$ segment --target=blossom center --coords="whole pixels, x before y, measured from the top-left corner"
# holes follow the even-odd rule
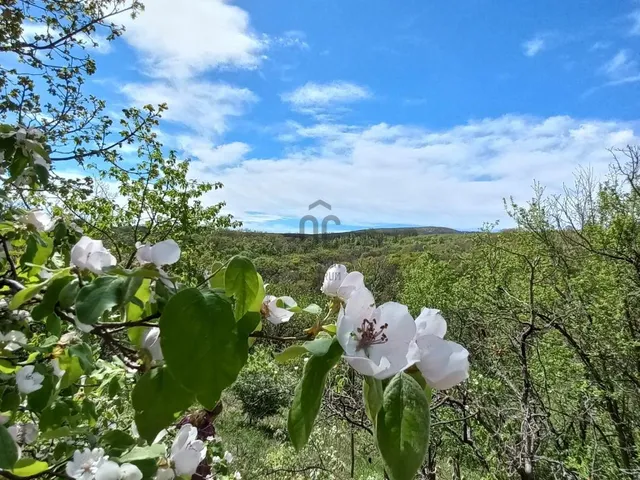
[[[356,347],[356,351],[362,350],[374,345],[387,343],[388,337],[384,332],[388,327],[388,322],[379,326],[378,327],[376,319],[369,320],[367,319],[363,319],[361,326],[356,330],[359,337],[358,342]]]

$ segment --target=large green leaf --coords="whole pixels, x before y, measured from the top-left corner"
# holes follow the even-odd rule
[[[248,311],[255,306],[254,302],[259,292],[260,287],[260,283],[258,275],[252,262],[246,258],[241,256],[237,256],[232,258],[226,269],[225,276],[225,291],[228,296],[233,296],[235,300],[235,315],[238,320]]]
[[[248,353],[248,330],[255,319],[251,316],[243,317],[244,321],[236,323],[231,305],[227,299],[215,293],[209,292],[204,293],[195,288],[189,288],[176,293],[167,303],[160,319],[161,345],[165,361],[171,372],[182,385],[195,393],[199,401],[208,409],[213,409],[218,401],[223,390],[232,384],[246,362]]]
[[[28,286],[15,294],[9,303],[9,309],[16,309],[39,293],[40,290],[45,287],[50,280],[46,280],[46,281],[33,285]]]
[[[0,468],[10,470],[15,464],[18,459],[18,449],[16,444],[10,434],[4,426],[0,425]]]
[[[155,444],[145,447],[135,447],[129,452],[121,457],[120,460],[122,462],[132,462],[144,460],[160,458],[166,454],[166,449],[165,445],[161,444]]]
[[[109,455],[120,456],[125,451],[136,445],[136,440],[130,435],[124,431],[115,429],[116,430],[110,430],[103,434],[100,439],[100,445],[105,447]]]
[[[14,475],[21,477],[25,477],[34,476],[46,471],[50,466],[45,462],[39,461],[32,458],[22,458],[16,462],[12,470],[11,470]]]
[[[308,441],[316,417],[320,408],[327,376],[331,368],[337,364],[343,352],[339,343],[335,340],[324,355],[312,355],[304,367],[302,378],[296,387],[292,404],[289,411],[288,420],[288,431],[295,449],[299,450],[305,446]]]
[[[150,443],[161,430],[175,422],[175,416],[189,407],[193,402],[193,394],[187,391],[165,367],[147,371],[135,385],[132,394],[132,405],[135,411],[135,422],[140,436]]]
[[[95,324],[105,312],[115,307],[122,307],[133,297],[142,283],[142,278],[138,277],[122,277],[104,276],[98,278],[91,283],[80,290],[76,298],[76,313],[79,322],[90,325]]]
[[[413,480],[423,461],[429,444],[429,402],[424,390],[412,377],[404,373],[398,373],[385,388],[382,406],[377,415],[376,435],[378,447],[385,464],[391,480]]]
[[[363,386],[363,396],[365,411],[375,428],[378,412],[379,412],[383,402],[383,390],[382,381],[371,377],[364,377]]]
[[[51,282],[44,293],[42,301],[33,309],[31,315],[34,320],[40,320],[52,314],[57,303],[61,292],[73,279],[75,277],[68,275],[57,279]]]
[[[60,305],[63,309],[68,309],[75,304],[76,298],[80,289],[79,282],[77,279],[74,279],[64,287],[60,293],[59,297],[59,301]]]
[[[294,359],[298,358],[303,355],[308,353],[308,350],[302,345],[291,345],[281,352],[275,355],[274,360],[278,363],[282,364]]]

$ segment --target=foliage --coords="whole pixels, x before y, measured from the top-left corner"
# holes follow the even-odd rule
[[[274,362],[269,349],[256,347],[250,355],[244,369],[240,373],[236,382],[233,386],[233,391],[242,405],[242,410],[252,423],[277,414],[282,409],[288,406],[291,392],[286,372]]]

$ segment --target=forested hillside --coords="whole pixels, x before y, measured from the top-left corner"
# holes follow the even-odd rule
[[[441,309],[450,326],[447,335],[470,349],[471,377],[461,387],[435,395],[432,413],[432,438],[422,475],[443,478],[618,478],[637,475],[640,385],[640,289],[639,231],[634,176],[637,171],[637,150],[631,150],[632,161],[618,170],[617,182],[606,183],[596,192],[585,191],[586,179],[560,198],[536,197],[528,208],[510,207],[519,227],[508,232],[440,235],[345,234],[324,240],[252,233],[221,231],[210,235],[210,251],[214,258],[243,253],[254,259],[274,295],[290,295],[302,302],[324,302],[320,290],[324,272],[331,263],[340,262],[364,274],[367,285],[381,301],[400,298],[416,315],[424,305]],[[352,459],[348,446],[353,433],[357,478],[376,478],[374,439],[356,387],[361,379],[336,371],[323,413],[337,422],[302,459],[284,454],[286,447],[277,441],[278,417],[243,425],[238,447],[246,453],[243,460],[256,475],[275,470],[281,459],[289,459],[291,472],[303,464],[319,473],[329,469],[328,478],[349,478]],[[264,329],[269,335],[285,337],[311,325],[312,318],[301,313],[286,324]],[[272,369],[286,372],[286,378],[299,374],[298,364],[276,365],[261,349],[252,354],[270,376]],[[273,391],[260,392],[255,404],[269,403]],[[272,341],[269,353],[282,351],[282,342]],[[265,456],[252,452],[253,446],[273,453]],[[224,414],[221,428],[228,428],[231,416]],[[282,386],[279,375],[272,386]],[[244,445],[245,434],[254,440]],[[288,404],[284,391],[282,405]]]

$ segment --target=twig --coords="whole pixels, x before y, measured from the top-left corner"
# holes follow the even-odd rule
[[[250,334],[249,337],[256,338],[260,338],[265,340],[269,340],[285,342],[307,340],[311,340],[312,336],[307,334],[298,336],[281,337],[277,336],[272,336],[264,334],[261,330]]]
[[[10,272],[14,278],[18,278],[18,276],[15,264],[13,260],[10,255],[6,238],[3,236],[1,237],[0,237],[3,249],[5,255],[10,268]]]

